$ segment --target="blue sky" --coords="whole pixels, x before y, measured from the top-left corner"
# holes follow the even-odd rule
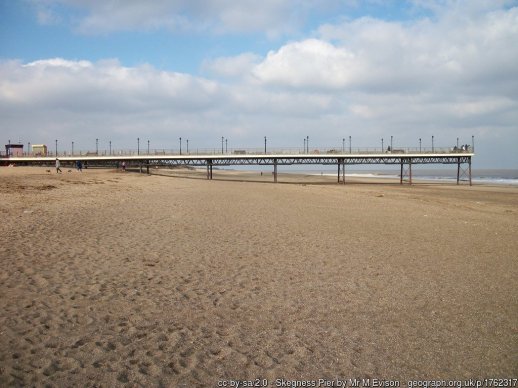
[[[153,148],[178,148],[178,138],[190,139],[191,148],[212,148],[225,136],[232,147],[257,147],[265,134],[278,147],[299,147],[305,135],[312,137],[315,146],[339,147],[344,137],[353,136],[356,146],[375,147],[393,135],[399,146],[418,146],[419,137],[427,147],[433,134],[438,146],[454,146],[457,137],[468,144],[474,134],[478,146],[476,162],[481,167],[518,167],[518,157],[514,151],[518,143],[518,8],[517,1],[462,0],[366,1],[353,0],[305,1],[284,0],[246,1],[157,0],[152,2],[132,0],[0,0],[0,125],[3,140],[53,144],[57,138],[64,147],[74,141],[77,149],[90,150],[98,137],[103,147],[111,140],[114,147],[135,148],[135,138],[150,139]]]
[[[337,22],[344,18],[353,19],[363,17],[370,17],[402,21],[429,14],[425,9],[417,7],[410,2],[403,1],[344,3],[328,4],[328,10],[315,6],[310,14],[300,18],[297,29],[278,36],[265,36],[263,31],[252,30],[246,31],[212,32],[205,30],[198,31],[141,26],[125,27],[108,32],[100,31],[79,32],[77,19],[85,18],[88,14],[88,8],[75,6],[66,7],[58,2],[42,2],[38,7],[38,1],[16,1],[2,0],[0,18],[2,28],[0,52],[1,58],[5,60],[14,58],[29,62],[45,58],[61,57],[71,59],[85,59],[96,61],[108,58],[116,58],[125,66],[137,66],[146,62],[162,70],[179,71],[197,75],[204,59],[214,57],[238,55],[243,52],[251,51],[260,55],[266,55],[268,51],[279,47],[287,41],[314,35],[319,26],[325,23]],[[43,6],[56,20],[43,23],[38,21],[37,13]]]

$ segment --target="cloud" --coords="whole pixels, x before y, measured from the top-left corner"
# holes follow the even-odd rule
[[[207,2],[203,0],[156,0],[149,2],[133,0],[31,0],[38,11],[47,15],[54,15],[63,14],[63,8],[74,11],[73,22],[77,31],[84,34],[102,34],[116,31],[157,29],[162,28],[171,30],[225,33],[254,32],[265,33],[270,36],[277,36],[292,31],[301,25],[308,16],[311,10],[315,11],[318,7],[318,0],[264,0],[260,2],[252,0],[242,0],[237,2],[232,0],[216,0]]]
[[[271,50],[263,62],[257,65],[253,71],[253,75],[261,82],[269,84],[282,85],[298,88],[336,89],[345,87],[353,83],[358,70],[358,62],[354,54],[344,49],[338,48],[322,40],[310,39],[304,41],[287,44],[275,52]]]
[[[160,70],[150,65],[128,67],[112,59],[95,62],[50,58],[28,63],[9,61],[0,63],[0,125],[11,138],[21,137],[32,142],[49,142],[56,138],[90,144],[97,137],[131,147],[136,137],[147,138],[167,149],[177,142],[178,137],[190,138],[192,147],[213,147],[225,135],[235,147],[260,145],[262,136],[267,136],[271,145],[294,146],[309,134],[313,145],[340,146],[342,138],[352,135],[355,146],[376,146],[380,139],[393,136],[397,146],[413,146],[422,138],[424,147],[434,134],[437,146],[452,146],[458,136],[463,144],[476,135],[481,165],[502,167],[487,150],[501,149],[501,154],[516,154],[514,149],[518,141],[518,39],[518,8],[490,6],[487,2],[466,2],[464,10],[450,2],[432,3],[438,7],[434,15],[412,21],[383,21],[369,16],[320,26],[311,36],[287,43],[263,56],[248,51],[232,57],[211,58],[204,62],[205,77]],[[518,167],[518,156],[511,160]],[[218,2],[223,10],[226,2]]]
[[[389,22],[365,17],[335,25],[324,25],[319,28],[319,38],[325,41],[333,41],[337,49],[346,50],[355,56],[362,70],[356,77],[357,84],[361,87],[375,90],[402,91],[409,89],[414,92],[440,88],[471,94],[493,91],[516,97],[518,83],[518,68],[513,64],[518,63],[518,48],[513,42],[518,40],[518,8],[504,9],[494,7],[490,8],[489,2],[482,1],[461,2],[465,6],[461,8],[457,6],[441,8],[437,20],[423,19],[411,22]],[[482,7],[485,12],[474,12]]]
[[[419,93],[442,89],[446,93],[454,89],[458,92],[474,95],[492,93],[503,94],[515,99],[518,88],[518,48],[513,42],[518,40],[518,7],[505,11],[499,10],[462,23],[424,20],[405,24],[369,18],[362,18],[337,25],[322,26],[319,30],[319,39],[311,39],[287,44],[276,51],[271,51],[266,58],[251,71],[259,81],[267,84],[302,89],[357,90],[374,93]]]
[[[125,136],[134,137],[134,133],[160,134],[195,126],[200,128],[213,109],[217,110],[222,100],[220,87],[212,81],[179,73],[160,71],[148,65],[129,68],[112,59],[94,63],[87,61],[76,61],[54,58],[25,64],[15,61],[0,63],[0,111],[2,125],[6,125],[13,137],[17,134],[25,134],[22,138],[47,137],[73,138],[77,141],[104,135],[119,138],[120,143]]]
[[[214,82],[179,73],[159,71],[148,65],[130,68],[122,66],[117,60],[106,60],[95,63],[87,61],[72,61],[59,58],[47,59],[18,66],[17,72],[21,75],[17,80],[17,84],[12,87],[32,101],[37,101],[48,109],[70,106],[83,111],[85,104],[94,109],[103,109],[107,107],[112,110],[116,107],[123,113],[131,113],[135,108],[146,109],[165,107],[171,111],[204,109],[214,103],[213,95],[217,93],[218,87]]]
[[[202,66],[202,70],[218,77],[231,78],[241,78],[249,75],[251,68],[262,59],[259,55],[252,53],[245,53],[230,57],[221,57],[210,60],[206,60]]]

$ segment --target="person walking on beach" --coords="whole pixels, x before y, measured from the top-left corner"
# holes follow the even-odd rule
[[[78,160],[77,162],[76,160],[76,167],[79,172],[82,172],[82,162]]]
[[[60,168],[60,162],[58,158],[56,158],[56,165],[55,163],[56,169],[56,173],[62,173],[61,169]]]
[[[122,171],[125,172],[126,170],[126,164],[124,160],[122,163]]]

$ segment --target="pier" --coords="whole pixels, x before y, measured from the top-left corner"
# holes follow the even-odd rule
[[[171,152],[159,152],[139,154],[130,151],[110,155],[94,153],[67,155],[58,155],[59,159],[64,165],[73,163],[78,160],[92,167],[96,166],[106,167],[125,162],[128,167],[137,167],[142,172],[149,173],[149,169],[154,167],[181,166],[206,167],[206,175],[208,180],[213,179],[213,168],[227,166],[245,166],[249,165],[272,166],[273,172],[273,182],[277,183],[278,173],[278,166],[297,165],[314,165],[337,166],[337,183],[346,184],[345,174],[348,167],[355,165],[387,165],[398,166],[400,170],[400,184],[407,182],[412,185],[412,168],[416,165],[430,165],[434,164],[453,165],[457,170],[457,185],[464,177],[472,185],[471,162],[475,154],[470,150],[437,149],[421,151],[413,149],[401,149],[384,152],[380,150],[358,150],[354,152],[347,152],[332,150],[316,149],[306,152],[298,152],[279,150],[262,153],[256,150],[235,150],[228,153],[205,152],[184,154]],[[56,156],[39,156],[27,155],[4,157],[0,158],[0,163],[5,166],[10,164],[19,165],[41,165],[54,166]]]

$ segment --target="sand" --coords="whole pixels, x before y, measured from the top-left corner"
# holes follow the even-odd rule
[[[302,380],[366,378],[399,380],[404,387],[408,380],[518,377],[518,189],[510,187],[435,185],[361,184],[336,185],[333,178],[320,178],[313,185],[307,177],[299,177],[299,183],[270,184],[271,175],[241,183],[240,178],[255,177],[259,174],[213,172],[216,180],[194,179],[204,172],[179,172],[184,178],[88,169],[81,173],[63,168],[63,174],[47,173],[45,168],[0,168],[0,386],[217,386],[230,380],[268,379],[270,386],[276,386],[276,379]]]

